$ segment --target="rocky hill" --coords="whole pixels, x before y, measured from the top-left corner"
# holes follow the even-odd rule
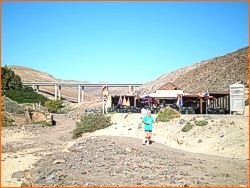
[[[181,88],[186,92],[193,93],[204,93],[208,87],[209,91],[229,91],[229,85],[239,82],[245,84],[246,87],[248,87],[248,71],[249,73],[248,61],[249,57],[248,52],[249,47],[245,47],[234,52],[226,54],[227,55],[217,57],[198,63],[192,65],[166,74],[153,81],[147,83],[143,85],[139,91],[139,94],[151,93],[165,84],[171,82]]]
[[[17,66],[9,66],[15,73],[21,77],[23,83],[24,82],[72,82],[91,83],[87,81],[63,80],[59,79],[53,77],[53,76],[43,72],[33,69],[27,67]],[[62,87],[61,94],[62,98],[73,102],[77,102],[78,91],[77,88],[67,87]],[[40,86],[39,89],[40,93],[46,96],[47,97],[53,97],[54,95],[54,87],[48,86]],[[97,100],[100,98],[93,94],[89,92],[85,92],[85,100]]]

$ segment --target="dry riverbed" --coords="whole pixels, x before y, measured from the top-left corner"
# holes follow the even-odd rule
[[[142,146],[141,141],[143,132],[140,114],[114,114],[112,117],[113,125],[105,129],[84,135],[83,137],[76,140],[71,139],[72,133],[76,122],[64,115],[54,115],[58,125],[51,127],[44,127],[40,125],[32,125],[2,128],[2,186],[20,186],[22,182],[22,171],[29,168],[36,185],[57,186],[111,186],[119,185],[150,186],[154,185],[171,186],[248,186],[248,152],[249,148],[248,129],[248,116],[184,116],[166,123],[156,123],[154,127],[153,144],[149,146]],[[201,127],[196,126],[186,134],[180,130],[185,125],[178,122],[182,119],[186,122],[192,122],[196,120],[204,120],[208,121],[208,125]]]

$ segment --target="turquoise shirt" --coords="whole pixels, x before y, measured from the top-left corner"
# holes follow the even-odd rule
[[[143,119],[143,122],[149,122],[150,120],[150,124],[144,124],[144,130],[152,130],[152,123],[154,122],[154,118],[151,116],[147,116],[149,115],[145,116]]]

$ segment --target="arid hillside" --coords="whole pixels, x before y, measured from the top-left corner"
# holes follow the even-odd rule
[[[249,73],[248,61],[249,57],[248,52],[249,47],[245,47],[234,52],[226,54],[227,55],[217,57],[204,61],[197,63],[192,65],[163,75],[157,79],[153,81],[147,83],[143,85],[139,92],[141,94],[149,93],[153,92],[165,84],[171,82],[181,88],[186,92],[193,93],[202,93],[206,91],[207,88],[210,91],[229,91],[229,85],[239,82],[245,84],[246,87],[248,87],[248,71]]]
[[[88,81],[69,80],[66,80],[58,79],[49,74],[31,68],[19,66],[9,66],[16,74],[20,76],[23,82],[71,82],[88,83],[92,83]],[[77,102],[78,91],[77,88],[67,87],[63,87],[61,93],[62,97],[68,100]],[[85,91],[85,100],[90,101],[97,100],[95,99],[99,100],[101,96],[101,89],[99,88],[86,88]],[[47,97],[53,97],[54,91],[54,87],[42,86],[44,87],[39,87],[40,92]],[[128,88],[109,88],[109,93],[112,94],[120,94],[124,93],[124,94],[128,92]]]
[[[43,72],[33,69],[27,67],[17,66],[12,66],[8,67],[11,68],[15,73],[21,77],[23,83],[24,82],[72,82],[91,83],[87,81],[63,80],[59,79],[53,77],[53,76]],[[78,92],[77,88],[67,87],[62,87],[61,94],[62,98],[73,102],[77,102]],[[47,97],[53,97],[54,93],[54,87],[46,86],[40,86],[39,89],[40,93],[46,96]],[[99,98],[98,96],[94,95],[87,91],[86,93],[85,91],[85,100],[98,100]]]

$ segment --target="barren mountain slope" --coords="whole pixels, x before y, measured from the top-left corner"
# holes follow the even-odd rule
[[[67,80],[63,80],[54,78],[53,76],[43,72],[33,69],[27,67],[15,66],[11,66],[8,68],[11,68],[16,74],[20,76],[23,82],[72,82],[91,83],[87,81],[83,81]],[[67,87],[62,87],[61,94],[62,98],[73,101],[77,101],[78,92],[77,88]],[[46,97],[55,95],[54,94],[54,87],[48,86],[40,86],[39,89],[41,94],[46,95]],[[92,94],[91,95],[88,91],[86,92],[85,93],[85,100],[92,100],[98,98],[98,97]]]
[[[249,47],[245,47],[234,52],[227,54],[223,56],[213,58],[178,70],[165,74],[154,81],[146,83],[147,84],[143,85],[139,92],[140,94],[153,92],[168,82],[171,82],[181,88],[186,92],[194,93],[205,92],[206,88],[210,91],[229,91],[229,85],[238,82],[244,83],[248,87],[248,51]]]

